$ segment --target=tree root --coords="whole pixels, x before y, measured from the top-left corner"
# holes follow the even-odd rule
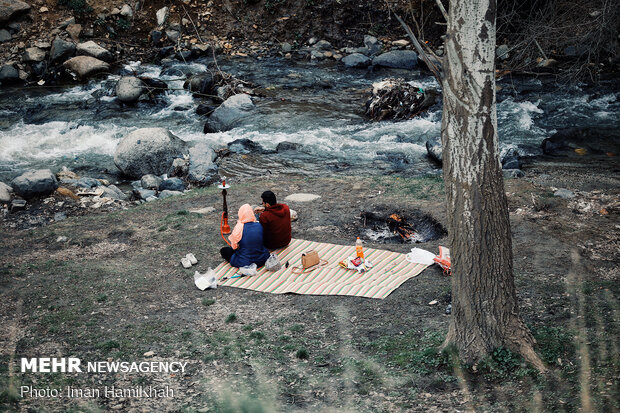
[[[504,328],[503,341],[496,343],[487,342],[479,336],[471,336],[469,340],[459,340],[456,333],[454,322],[450,324],[449,330],[445,340],[440,347],[441,351],[446,350],[449,346],[454,345],[458,351],[460,359],[467,363],[475,363],[488,356],[493,349],[499,347],[503,346],[517,354],[521,355],[525,361],[535,368],[541,374],[547,373],[548,369],[534,349],[535,340],[528,329],[520,319],[516,318],[512,323],[512,326]]]

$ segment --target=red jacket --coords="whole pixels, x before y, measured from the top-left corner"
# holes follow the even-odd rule
[[[272,250],[287,246],[291,240],[291,226],[290,211],[288,206],[284,204],[276,204],[266,208],[265,211],[260,214],[259,221],[263,227],[263,236],[265,248]]]

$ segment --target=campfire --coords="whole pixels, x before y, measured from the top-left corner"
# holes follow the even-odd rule
[[[387,222],[389,229],[394,233],[399,235],[405,242],[413,240],[417,237],[415,230],[412,226],[407,223],[405,218],[399,215],[394,213],[388,217]]]
[[[412,211],[411,213],[395,212],[389,214],[383,214],[376,212],[362,212],[361,216],[366,237],[376,241],[403,243],[414,243],[425,242],[439,238],[445,235],[446,233],[443,227],[431,217],[418,211]]]

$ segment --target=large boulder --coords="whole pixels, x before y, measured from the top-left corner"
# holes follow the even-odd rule
[[[126,103],[133,103],[137,102],[140,97],[145,91],[145,86],[144,82],[140,79],[136,77],[132,76],[126,76],[119,79],[115,88],[117,97],[121,102]]]
[[[618,156],[620,153],[620,130],[612,128],[572,128],[560,129],[552,136],[543,140],[542,145],[543,152],[547,155],[554,156],[570,157],[597,156]]]
[[[381,54],[377,56],[373,59],[373,65],[394,68],[408,69],[412,69],[416,67],[418,62],[417,54],[413,51],[409,50],[397,50]]]
[[[17,16],[30,10],[30,5],[22,1],[18,0],[0,0],[0,25],[3,25],[8,22],[13,18]]]
[[[117,167],[127,176],[138,179],[145,175],[150,174],[160,175],[166,173],[172,164],[175,158],[183,157],[188,154],[187,143],[174,135],[166,129],[162,128],[142,128],[131,133],[121,140],[116,149],[114,157],[114,161]]]
[[[77,55],[83,55],[90,56],[100,60],[108,62],[112,61],[114,57],[112,53],[95,42],[93,41],[89,41],[87,42],[79,43],[77,46]]]
[[[13,188],[3,182],[0,182],[0,203],[6,203],[10,202],[11,198],[12,198]]]
[[[76,74],[81,79],[85,79],[99,73],[110,71],[110,64],[90,56],[76,56],[64,62],[63,66],[67,69]]]
[[[230,97],[226,100],[212,113],[207,121],[212,130],[217,131],[225,131],[231,129],[242,119],[248,116],[255,107],[249,95],[245,94],[237,94]]]
[[[11,183],[11,185],[16,194],[26,199],[38,196],[44,196],[52,193],[58,186],[57,180],[54,174],[48,169],[41,170],[30,170],[15,178]]]
[[[205,185],[211,182],[217,173],[217,166],[214,161],[215,161],[216,155],[213,149],[206,142],[202,142],[189,149],[190,160],[188,178],[191,182]]]
[[[368,67],[371,63],[371,59],[363,54],[359,53],[354,53],[343,57],[342,62],[348,67]]]

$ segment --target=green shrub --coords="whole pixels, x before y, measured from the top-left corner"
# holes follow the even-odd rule
[[[298,350],[296,353],[296,357],[299,359],[303,360],[307,360],[309,356],[308,350],[302,347],[303,348],[298,349]]]
[[[202,305],[206,306],[210,306],[214,304],[215,304],[216,300],[212,298],[203,298],[202,303]]]

